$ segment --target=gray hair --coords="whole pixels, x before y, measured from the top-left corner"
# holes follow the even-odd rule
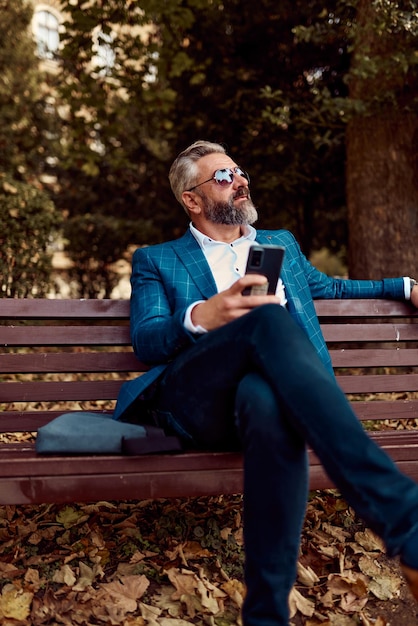
[[[196,163],[199,159],[209,154],[216,153],[226,154],[225,148],[220,144],[202,140],[195,142],[179,154],[172,164],[169,173],[169,179],[172,190],[177,200],[183,207],[188,214],[188,210],[182,200],[182,195],[184,191],[189,189],[198,183],[198,170]]]

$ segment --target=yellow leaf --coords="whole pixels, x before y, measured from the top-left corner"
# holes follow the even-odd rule
[[[56,517],[56,521],[61,524],[66,528],[69,528],[75,525],[88,518],[88,516],[85,516],[81,511],[77,510],[70,506],[66,506],[61,510]]]
[[[34,593],[26,592],[16,589],[12,584],[8,584],[3,589],[0,598],[0,614],[7,618],[11,618],[17,620],[26,620],[30,613],[30,608]]]

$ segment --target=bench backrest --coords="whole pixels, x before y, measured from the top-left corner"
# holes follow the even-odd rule
[[[0,299],[0,432],[33,431],[63,411],[72,410],[112,410],[121,383],[147,369],[134,355],[130,346],[129,325],[129,300],[78,300]],[[345,392],[357,401],[356,408],[360,419],[418,419],[418,313],[408,303],[383,300],[331,300],[315,302],[317,311],[339,381]],[[387,402],[388,393],[396,406]]]

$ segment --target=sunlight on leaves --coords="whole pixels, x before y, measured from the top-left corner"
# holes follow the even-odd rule
[[[0,616],[17,620],[24,620],[29,616],[33,593],[29,592],[25,592],[15,587],[10,583],[3,588],[0,598]]]

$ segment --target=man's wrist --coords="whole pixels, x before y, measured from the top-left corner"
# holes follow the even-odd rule
[[[184,320],[184,325],[187,330],[193,333],[203,334],[209,331],[199,325],[197,326],[193,323],[192,318],[192,312],[195,306],[205,301],[203,300],[197,301],[193,303],[187,308]]]

